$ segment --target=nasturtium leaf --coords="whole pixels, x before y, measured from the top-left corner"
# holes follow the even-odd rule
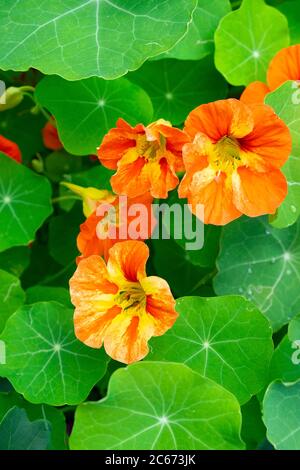
[[[148,58],[161,53],[169,49],[184,36],[196,5],[196,0],[167,0],[158,3],[154,0],[145,0],[141,2],[133,2],[129,0],[69,0],[65,2],[54,0],[45,8],[34,0],[8,0],[0,7],[0,27],[1,37],[7,38],[2,43],[0,49],[0,69],[26,70],[31,66],[47,74],[57,74],[69,80],[76,80],[93,76],[99,76],[109,80],[124,75],[129,70],[135,70]]]
[[[240,410],[237,401],[233,395],[212,381],[201,376],[182,364],[153,362],[135,363],[127,368],[118,369],[111,377],[107,397],[99,402],[91,402],[80,405],[76,411],[74,428],[70,440],[70,448],[75,449],[135,450],[166,449],[172,450],[207,449],[242,449],[243,445],[240,439]]]
[[[5,325],[8,318],[24,303],[25,297],[25,293],[21,287],[19,279],[13,275],[7,272],[0,269],[0,333],[1,333]]]
[[[215,60],[217,69],[224,75],[228,82],[234,85],[247,85],[253,81],[258,80],[265,81],[267,68],[270,61],[277,52],[282,48],[288,46],[289,42],[289,33],[287,20],[284,15],[274,8],[265,4],[264,0],[243,0],[241,7],[237,10],[230,13],[221,20],[215,34]]]
[[[73,156],[64,151],[58,151],[50,154],[45,160],[45,173],[52,181],[56,182],[60,182],[63,178],[71,173],[80,171],[82,166],[81,159]]]
[[[262,413],[260,404],[257,397],[252,397],[250,401],[245,404],[241,407],[242,417],[242,425],[241,436],[247,447],[247,450],[255,450],[258,446],[264,439],[266,434],[266,429],[262,420]]]
[[[211,285],[211,281],[215,273],[214,267],[203,267],[192,264],[186,251],[182,248],[172,239],[166,240],[151,240],[151,257],[150,262],[153,266],[155,274],[165,279],[169,284],[173,293],[176,297],[188,295],[199,295],[208,296],[215,295]]]
[[[300,450],[300,429],[299,425],[300,419],[300,381],[293,384],[286,384],[278,382],[273,382],[269,387],[265,395],[263,403],[263,416],[264,422],[267,428],[267,435],[268,439],[274,446],[278,450]]]
[[[288,81],[275,91],[267,95],[265,102],[272,107],[278,116],[286,123],[290,130],[292,138],[292,152],[284,166],[283,170],[288,182],[288,195],[279,208],[274,219],[272,218],[272,225],[279,228],[287,227],[296,221],[300,214],[300,131],[300,91],[297,82]]]
[[[45,426],[45,422],[42,420],[38,420],[31,422],[28,418],[24,409],[13,407],[6,414],[3,418],[0,424],[0,450],[45,450],[49,444],[50,438],[50,423],[47,422],[47,427]]]
[[[284,382],[294,382],[300,379],[300,341],[298,348],[297,345],[293,348],[293,342],[290,341],[287,335],[286,335],[279,344],[276,349],[272,358],[270,366],[270,381],[276,380],[280,380]]]
[[[9,393],[0,393],[0,423],[4,416],[12,407],[16,406],[25,410],[30,421],[43,420],[46,429],[49,428],[48,422],[50,423],[51,437],[48,447],[50,449],[59,450],[63,450],[67,448],[66,424],[64,414],[59,410],[57,408],[42,404],[43,405],[35,405],[28,402],[20,395],[15,392],[11,392]]]
[[[289,27],[291,43],[292,45],[300,43],[300,12],[298,0],[292,1],[286,1],[278,5],[277,8],[287,17]]]
[[[268,322],[255,306],[242,297],[236,296],[212,297],[211,298],[195,297],[184,297],[177,300],[176,307],[179,317],[173,327],[162,337],[152,339],[149,360],[157,360],[182,362],[200,374],[213,380],[232,392],[242,404],[246,402],[254,395],[267,383],[269,363],[273,352],[272,331]]]
[[[23,164],[24,163],[30,162],[33,157],[39,152],[43,150],[42,133],[42,129],[46,121],[43,113],[33,114],[29,111],[33,108],[34,104],[29,98],[25,98],[23,102],[17,107],[0,113],[0,134],[4,136],[12,141],[17,143],[21,151]]]
[[[106,81],[97,77],[74,82],[70,82],[57,76],[50,76],[43,79],[37,86],[35,95],[38,102],[41,106],[45,107],[55,116],[59,135],[67,151],[75,155],[96,154],[102,139],[108,130],[115,125],[118,118],[123,118],[133,125],[140,122],[148,124],[152,117],[153,111],[151,100],[143,89],[123,78],[113,81]]]
[[[300,245],[299,224],[295,224],[288,228],[279,230],[270,226],[264,216],[254,219],[243,217],[224,227],[221,242],[221,247],[219,256],[217,260],[218,273],[214,280],[215,291],[218,295],[231,294],[239,294],[244,296],[255,303],[258,307],[267,317],[276,331],[287,322],[300,311],[300,293],[299,289],[300,273],[300,260],[299,255]]]
[[[25,247],[19,246],[21,247],[14,247],[1,252],[0,253],[0,268],[18,277],[21,275],[28,266],[30,261],[30,247]]]
[[[174,59],[165,59],[158,61],[147,62],[137,71],[129,75],[129,79],[142,87],[149,95],[152,101],[154,109],[154,120],[162,118],[170,121],[175,125],[182,124],[190,111],[201,104],[225,98],[227,90],[227,84],[221,75],[215,68],[212,54],[199,61],[181,61]]]
[[[231,11],[231,8],[229,0],[198,0],[198,5],[194,12],[192,21],[189,26],[188,31],[184,38],[171,49],[161,56],[183,60],[198,60],[214,51],[214,33],[221,18]]]
[[[80,201],[72,208],[70,212],[59,215],[51,218],[49,226],[49,252],[55,261],[64,266],[72,262],[74,262],[79,253],[76,243],[76,240],[80,229],[80,225],[85,219],[82,210],[82,202]]]
[[[26,305],[19,309],[8,321],[1,337],[6,346],[6,364],[0,366],[0,375],[9,379],[17,391],[23,394],[26,399],[33,403],[44,403],[52,405],[77,404],[84,400],[94,385],[104,375],[108,360],[103,349],[93,349],[86,346],[74,337],[73,312],[62,305],[55,302],[40,302],[32,305]]]
[[[24,166],[16,162],[7,156],[0,153],[0,224],[1,228],[0,235],[0,251],[3,251],[13,246],[22,245],[26,245],[34,239],[35,233],[52,211],[52,207],[50,199],[51,195],[51,188],[47,179],[36,174]]]
[[[41,301],[45,302],[46,301],[56,301],[72,309],[72,303],[71,305],[69,290],[65,288],[61,287],[55,287],[47,286],[35,285],[26,290],[26,304],[32,304]]]

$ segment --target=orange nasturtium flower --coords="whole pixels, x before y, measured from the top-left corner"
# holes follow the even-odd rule
[[[132,127],[122,119],[118,119],[116,128],[111,129],[104,138],[98,150],[98,156],[101,163],[108,168],[118,170],[111,178],[112,189],[115,193],[125,195],[131,198],[149,192],[156,198],[167,198],[168,192],[176,187],[179,181],[176,173],[184,170],[182,159],[182,147],[189,140],[183,131],[172,127],[170,123],[161,119],[146,127],[142,124]]]
[[[291,148],[291,137],[288,129],[284,122],[277,116],[269,106],[263,105],[246,105],[235,99],[227,99],[199,106],[190,113],[185,123],[185,130],[192,139],[192,143],[184,145],[183,156],[186,169],[186,173],[179,187],[179,194],[180,198],[187,197],[195,214],[197,204],[202,204],[204,208],[204,222],[217,225],[224,225],[244,214],[254,217],[266,214],[273,214],[282,202],[287,194],[287,185],[286,180],[280,169],[289,156]]]
[[[0,136],[0,152],[5,154],[10,157],[19,163],[23,162],[22,161],[22,157],[21,152],[18,146],[15,142],[13,142],[1,135]]]
[[[54,119],[50,119],[46,124],[42,130],[43,142],[45,147],[49,149],[55,151],[60,150],[64,147],[63,146],[59,138],[57,129],[55,123]]]
[[[284,48],[278,52],[270,62],[267,73],[267,85],[260,81],[256,81],[248,85],[241,96],[241,101],[247,104],[263,103],[266,95],[270,92],[276,89],[285,82],[289,80],[300,80],[300,44]]]
[[[94,255],[84,259],[80,262],[75,273],[70,281],[70,289],[72,302],[75,307],[74,321],[76,337],[90,347],[99,348],[103,345],[107,353],[114,359],[127,364],[137,361],[145,357],[148,352],[148,340],[153,336],[163,335],[174,323],[177,317],[174,298],[166,281],[156,276],[147,277],[145,269],[146,262],[149,256],[149,250],[144,242],[131,240],[117,243],[111,248],[107,265],[101,257]]]

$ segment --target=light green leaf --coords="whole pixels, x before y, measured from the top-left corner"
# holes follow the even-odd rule
[[[16,406],[25,410],[30,421],[43,420],[45,429],[49,429],[49,422],[50,424],[51,438],[48,447],[50,449],[59,450],[63,450],[67,447],[66,443],[67,439],[66,432],[66,424],[64,414],[59,410],[53,407],[42,404],[43,405],[34,405],[23,399],[22,396],[14,392],[8,393],[0,393],[0,422],[4,416],[12,407]]]
[[[0,375],[9,379],[17,391],[23,394],[26,399],[33,403],[44,403],[56,406],[66,404],[77,404],[84,400],[94,385],[104,375],[108,359],[103,350],[89,348],[75,338],[73,328],[73,311],[55,302],[41,302],[33,305],[25,305],[12,316],[7,323],[1,338],[6,347],[6,364],[0,366]]]
[[[267,68],[270,61],[277,52],[282,48],[288,46],[289,42],[289,33],[287,20],[279,11],[272,7],[265,4],[264,0],[243,0],[241,7],[237,10],[230,13],[222,19],[215,33],[215,60],[217,69],[224,75],[228,82],[234,85],[247,85],[253,81],[258,80],[265,81]]]
[[[65,288],[61,287],[54,287],[35,285],[26,290],[26,304],[32,304],[41,301],[45,302],[50,301],[55,301],[64,305],[72,309],[72,304],[71,304],[69,291]]]
[[[54,0],[45,7],[34,0],[8,0],[0,7],[0,31],[5,40],[0,47],[0,69],[26,70],[31,66],[47,74],[57,74],[69,80],[76,80],[93,76],[98,76],[108,79],[116,78],[138,68],[145,60],[169,49],[185,35],[196,4],[196,0],[166,0],[158,4],[156,0],[147,0],[133,3],[129,0],[69,0],[65,2]]]
[[[22,245],[26,245],[34,239],[35,233],[52,211],[51,200],[51,188],[47,179],[34,173],[23,165],[19,164],[7,156],[0,153],[0,165],[1,169],[0,178],[0,251],[3,251],[13,246]]]
[[[151,101],[146,92],[136,85],[123,78],[115,81],[108,81],[98,78],[92,78],[80,81],[70,82],[56,76],[51,76],[43,79],[37,86],[35,95],[38,102],[41,106],[45,107],[55,116],[60,139],[63,143],[66,150],[74,155],[96,154],[103,137],[111,127],[114,127],[118,118],[123,118],[133,125],[140,122],[147,124],[151,120],[153,112]]]
[[[28,266],[30,261],[30,247],[14,247],[7,250],[0,252],[0,268],[18,277],[21,275]]]
[[[220,253],[217,263],[219,272],[214,281],[215,290],[218,295],[231,294],[239,294],[244,296],[255,303],[258,307],[267,317],[276,331],[300,311],[300,293],[299,289],[300,273],[299,241],[300,237],[299,233],[300,223],[285,229],[276,229],[269,226],[265,217],[253,219],[243,217],[224,227]]]
[[[273,92],[268,94],[265,100],[266,104],[270,105],[282,120],[286,123],[290,130],[292,138],[292,153],[282,169],[288,181],[288,195],[278,210],[275,217],[271,222],[274,227],[282,228],[291,225],[296,221],[300,214],[300,124],[300,94],[296,82],[289,81]]]
[[[272,358],[270,369],[270,377],[269,381],[277,380],[281,380],[284,382],[294,382],[300,379],[300,350],[297,346],[293,348],[293,342],[290,341],[287,335],[286,335],[279,344],[276,349]],[[298,339],[300,341],[300,335]]]
[[[298,0],[288,1],[278,5],[277,8],[287,17],[289,27],[291,42],[292,45],[300,43],[300,11],[299,7]]]
[[[21,287],[19,279],[11,274],[0,269],[0,333],[1,333],[5,325],[8,318],[24,303],[25,297],[25,293]]]
[[[243,445],[239,437],[241,420],[239,406],[234,396],[212,381],[201,376],[182,364],[153,362],[135,363],[127,368],[118,369],[111,377],[107,397],[99,402],[86,403],[78,407],[75,417],[75,423],[70,440],[70,448],[75,449],[136,450],[147,449],[189,450],[214,449],[242,449]]]
[[[237,397],[241,404],[245,403],[267,383],[269,363],[273,352],[272,331],[268,322],[255,306],[243,298],[236,296],[228,296],[219,298],[185,297],[177,300],[176,311],[180,314],[174,326],[162,337],[152,339],[149,360],[157,360],[182,362],[203,376],[210,378],[230,391]]]
[[[192,21],[189,26],[187,34],[184,37],[176,46],[162,55],[162,57],[166,57],[184,60],[198,60],[214,51],[214,33],[222,17],[231,11],[231,6],[229,0],[198,0],[198,5],[194,12]]]
[[[267,428],[267,436],[270,442],[274,445],[277,450],[300,450],[300,429],[299,425],[300,419],[300,382],[293,384],[285,384],[277,382],[273,382],[269,387],[265,395],[263,405],[263,416],[264,422]]]
[[[29,421],[27,416],[25,410],[13,406],[6,414],[0,424],[0,450],[44,450],[47,448],[50,438],[50,424],[48,423],[48,428],[45,427],[45,422],[42,420],[37,420],[33,422]]]
[[[182,124],[190,111],[201,104],[225,98],[227,91],[227,85],[224,79],[215,68],[212,55],[196,62],[192,61],[180,61],[172,59],[168,59],[157,61],[147,62],[137,71],[129,75],[130,80],[141,86],[149,95],[152,101],[154,109],[154,120],[162,118],[170,121],[175,125]]]

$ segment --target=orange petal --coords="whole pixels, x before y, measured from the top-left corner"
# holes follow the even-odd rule
[[[269,86],[271,90],[275,90],[278,87],[285,82],[289,80],[300,80],[300,44],[281,49],[272,60],[269,65],[267,75],[267,81]]]
[[[107,133],[103,139],[102,143],[97,150],[99,159],[102,164],[106,167],[112,169],[116,169],[118,161],[121,159],[128,150],[136,146],[136,138],[138,134],[145,133],[144,127],[142,125],[138,125],[134,128],[129,125],[126,121],[119,119],[117,123],[117,127],[112,129]]]
[[[147,342],[153,336],[154,326],[154,320],[150,315],[144,314],[140,317],[136,316],[132,317],[125,313],[122,313],[113,320],[106,332],[104,340],[104,346],[107,353],[109,355],[114,359],[123,363],[128,364],[141,360],[148,354],[149,350]]]
[[[158,198],[168,198],[168,191],[174,189],[178,184],[179,180],[175,173],[169,165],[166,159],[162,158],[159,162],[154,162],[148,163],[145,169],[147,172],[149,181],[151,182],[151,188],[150,190],[153,197]]]
[[[126,195],[131,198],[133,198],[149,191],[151,187],[147,171],[145,171],[146,162],[143,157],[139,157],[133,162],[128,164],[123,162],[123,158],[119,163],[117,172],[112,176],[110,181],[114,192],[121,195]]]
[[[85,344],[90,347],[96,348],[100,348],[103,344],[104,339],[106,331],[110,325],[113,320],[120,314],[121,308],[117,306],[113,306],[106,311],[100,311],[96,308],[88,311],[84,311],[80,309],[76,309],[74,316],[74,322],[75,334],[77,338]]]
[[[54,126],[52,120],[49,120],[42,130],[43,141],[45,147],[51,150],[57,151],[63,148],[63,146],[59,138],[57,129],[55,125]]]
[[[241,212],[234,205],[233,200],[232,187],[227,183],[226,185],[226,175],[222,172],[205,186],[203,184],[203,180],[199,179],[192,183],[190,191],[188,195],[188,201],[191,205],[194,214],[196,214],[196,207],[198,203],[204,205],[204,222],[207,224],[220,225],[224,225],[241,216]]]
[[[141,280],[141,284],[147,296],[146,309],[147,313],[151,315],[155,319],[153,335],[159,336],[165,333],[168,329],[172,327],[178,316],[175,310],[175,301],[171,292],[168,284],[164,279],[154,276],[150,276]]]
[[[243,103],[248,105],[255,104],[263,104],[266,96],[270,91],[270,90],[267,85],[262,82],[258,81],[254,81],[247,86],[243,92],[240,98],[240,99]]]
[[[256,167],[257,156],[259,157],[260,169],[269,168],[279,168],[283,165],[290,155],[292,142],[289,130],[285,123],[275,114],[271,107],[264,105],[251,105],[250,107],[252,111],[254,120],[254,127],[252,132],[239,141],[244,151],[255,154],[253,157],[253,166],[251,163],[251,155],[247,157],[248,165]]]
[[[189,189],[194,173],[200,171],[208,166],[208,159],[206,153],[206,137],[198,134],[193,143],[185,145],[183,149],[183,157],[186,173],[181,181],[178,189],[178,193],[180,198],[184,198],[188,196]]]
[[[188,116],[185,122],[185,126],[184,130],[193,140],[198,133],[202,133],[210,138],[214,143],[224,136],[232,135],[237,138],[240,138],[248,134],[253,128],[253,121],[251,111],[246,105],[235,99],[229,99],[225,100],[221,100],[211,103],[202,105],[194,109]]]
[[[283,174],[277,169],[264,173],[259,173],[249,168],[241,167],[232,175],[233,193],[234,202],[237,208],[243,213],[251,217],[255,217],[266,214],[273,214],[283,201],[287,194],[287,183]]]
[[[11,141],[3,136],[0,135],[0,151],[19,163],[23,162],[22,161],[22,157],[21,152],[18,146],[15,142]]]
[[[146,276],[146,265],[149,255],[149,250],[146,244],[141,241],[128,240],[123,242],[116,243],[110,250],[109,255],[109,259],[107,265],[107,269],[111,279],[120,287],[127,282],[136,282]]]

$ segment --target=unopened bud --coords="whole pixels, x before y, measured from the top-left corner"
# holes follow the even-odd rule
[[[23,98],[24,97],[23,92],[20,88],[14,87],[8,87],[1,97],[0,107],[0,111],[5,111],[16,107],[22,102]]]

